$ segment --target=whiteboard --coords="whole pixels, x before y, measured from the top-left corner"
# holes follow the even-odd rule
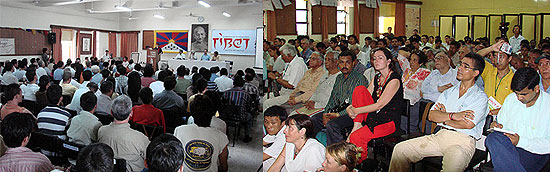
[[[263,69],[263,32],[263,27],[257,27],[256,32],[256,51],[255,64],[255,68],[259,68]]]
[[[0,38],[0,55],[16,54],[15,53],[15,39],[13,38]]]

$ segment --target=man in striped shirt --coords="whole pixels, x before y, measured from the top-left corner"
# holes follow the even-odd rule
[[[38,132],[57,137],[64,140],[66,138],[66,134],[65,129],[71,116],[72,115],[59,105],[62,101],[62,87],[56,84],[52,84],[54,85],[49,86],[47,90],[46,94],[50,103],[47,107],[40,111],[37,117],[38,121]],[[56,155],[43,151],[46,155],[50,155],[54,156]]]
[[[15,112],[10,114],[5,117],[1,124],[1,129],[0,133],[3,137],[5,144],[8,148],[4,155],[0,157],[0,171],[4,172],[17,171],[27,171],[44,172],[53,170],[53,166],[47,157],[40,153],[33,152],[30,148],[25,147],[29,141],[31,136],[31,132],[34,127],[34,117],[30,114],[24,114]]]
[[[223,93],[222,99],[227,100],[231,102],[235,105],[239,107],[240,113],[236,116],[233,118],[240,121],[246,121],[245,134],[245,138],[242,140],[247,143],[252,139],[249,135],[250,131],[250,128],[252,124],[251,115],[249,111],[251,104],[252,100],[249,94],[244,91],[243,86],[245,81],[241,78],[243,77],[235,77],[234,81],[233,82],[234,87],[233,88],[228,90]]]

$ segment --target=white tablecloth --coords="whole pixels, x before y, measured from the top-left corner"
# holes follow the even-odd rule
[[[171,59],[167,62],[169,66],[169,67],[175,70],[181,65],[183,65],[187,68],[193,68],[191,67],[196,66],[199,68],[204,67],[208,69],[209,69],[212,67],[217,66],[221,68],[225,68],[229,70],[231,70],[230,62],[226,61],[209,61],[189,60],[179,60]]]

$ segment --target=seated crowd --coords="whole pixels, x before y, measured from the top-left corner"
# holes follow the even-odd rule
[[[174,70],[164,63],[156,72],[151,64],[143,66],[126,60],[87,58],[81,62],[78,58],[73,64],[70,59],[65,63],[61,61],[55,63],[51,58],[48,64],[41,60],[32,58],[27,64],[27,59],[6,61],[0,67],[3,71],[0,83],[2,105],[0,111],[0,171],[50,171],[54,170],[91,171],[111,171],[115,168],[114,159],[124,160],[123,167],[127,171],[228,171],[228,141],[225,120],[239,120],[246,124],[244,142],[248,142],[252,139],[249,134],[250,124],[257,111],[258,91],[259,83],[253,70],[249,68],[244,71],[240,70],[230,77],[228,69],[215,67],[210,69],[194,66],[190,69],[182,65]],[[44,137],[74,146],[79,158],[72,158],[61,150],[51,149],[53,143],[31,138],[34,136],[40,138]],[[217,113],[223,104],[236,106],[239,110],[236,114]]]
[[[366,37],[362,47],[356,35],[339,35],[330,39],[317,42],[305,36],[290,40],[275,38],[274,43],[264,40],[264,70],[268,91],[265,95],[263,104],[265,135],[263,141],[263,171],[365,171],[367,155],[373,146],[369,143],[378,137],[394,143],[387,155],[388,161],[382,169],[399,172],[411,170],[411,165],[429,157],[443,156],[440,168],[444,171],[463,171],[474,166],[469,166],[477,147],[486,147],[495,171],[537,171],[548,167],[550,154],[550,114],[543,108],[550,105],[546,99],[550,96],[550,37],[543,39],[537,44],[520,36],[520,25],[513,27],[514,37],[498,37],[492,46],[487,38],[472,39],[468,37],[458,41],[447,35],[443,40],[438,36],[418,35],[416,28],[409,38],[386,33],[380,38]],[[502,129],[486,135],[485,121],[492,116],[493,121],[486,127]],[[433,134],[423,127],[432,125],[436,129]],[[503,45],[511,45],[511,51],[504,51]],[[427,117],[421,120],[424,112]]]

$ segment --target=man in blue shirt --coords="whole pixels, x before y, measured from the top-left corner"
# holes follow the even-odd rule
[[[57,85],[61,79],[62,81],[63,69],[64,63],[61,61],[59,61],[56,66],[56,70],[55,68],[53,75],[54,81]]]
[[[204,53],[201,57],[201,61],[210,61],[211,57],[212,56],[208,55],[208,50],[206,49],[205,48]]]
[[[463,58],[457,72],[457,79],[462,82],[446,90],[441,94],[429,113],[429,120],[437,122],[440,129],[437,133],[404,141],[396,145],[392,153],[389,171],[410,171],[410,162],[417,162],[426,157],[437,156],[443,156],[442,171],[463,171],[468,165],[475,152],[475,142],[480,139],[488,110],[487,106],[488,98],[483,89],[476,85],[475,81],[483,72],[485,64],[484,60],[480,55],[473,53],[469,53]]]
[[[501,109],[495,119],[491,124],[491,128],[499,128],[516,133],[494,132],[488,135],[485,144],[490,153],[495,172],[506,171],[533,171],[537,172],[545,166],[550,156],[550,125],[547,124],[550,122],[550,113],[546,110],[550,103],[550,95],[539,89],[539,78],[536,70],[532,68],[522,68],[517,70],[511,82],[511,89],[515,92],[508,95],[503,104]]]
[[[303,49],[300,55],[304,60],[304,61],[307,65],[309,58],[313,52],[310,48],[310,40],[307,38],[303,38],[302,40],[301,38],[300,45],[302,49]]]
[[[536,65],[537,63],[539,73],[540,75],[540,80],[541,78],[539,85],[541,91],[545,92],[550,94],[550,54],[545,54],[547,53],[540,55],[535,61]]]

